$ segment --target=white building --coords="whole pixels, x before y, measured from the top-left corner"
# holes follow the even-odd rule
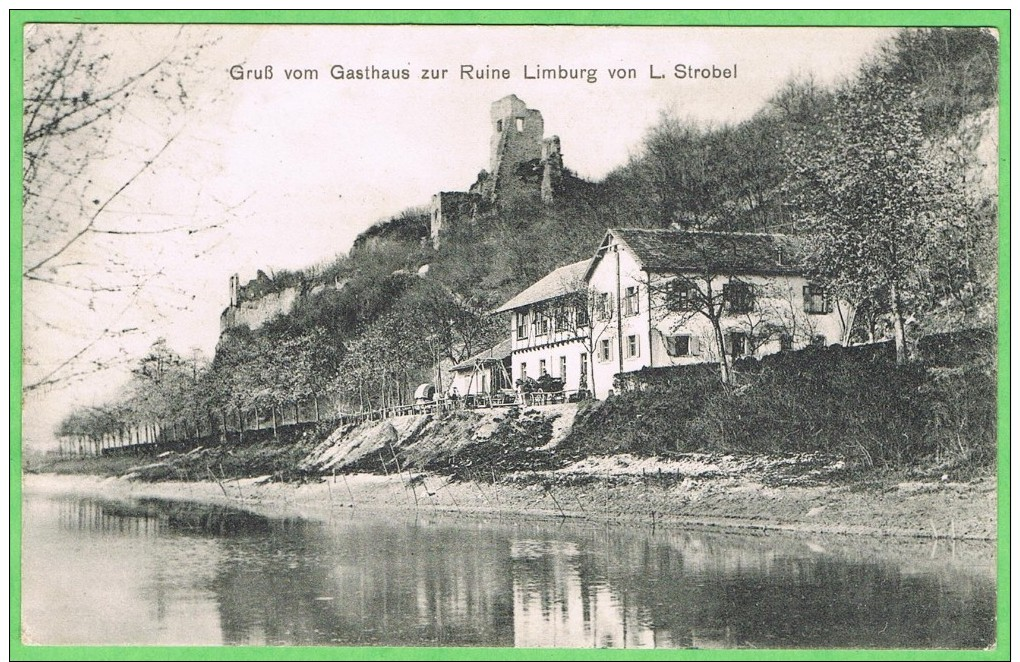
[[[853,312],[846,302],[834,301],[804,276],[800,239],[788,235],[644,229],[609,229],[593,258],[557,269],[503,305],[497,312],[512,312],[511,336],[513,380],[547,374],[564,379],[567,391],[583,387],[604,399],[613,387],[613,376],[646,368],[720,361],[724,352],[730,359],[764,355],[814,344],[844,343]]]
[[[590,261],[586,260],[558,268],[508,301],[495,312],[511,312],[511,370],[514,383],[527,378],[539,379],[543,374],[563,381],[563,389],[570,394],[589,389],[590,352],[588,315],[585,300],[580,294],[585,291],[584,276]]]
[[[788,235],[645,229],[609,229],[585,273],[588,290],[598,303],[592,322],[593,351],[592,366],[595,397],[604,398],[612,387],[614,375],[644,368],[720,361],[722,351],[732,359],[748,356],[758,356],[815,344],[825,345],[844,342],[852,311],[846,302],[833,301],[804,276],[800,239]]]
[[[474,401],[489,401],[493,395],[505,390],[513,389],[513,385],[509,377],[510,372],[511,340],[507,338],[491,348],[477,354],[451,368],[453,377],[448,394],[456,393],[458,397]]]

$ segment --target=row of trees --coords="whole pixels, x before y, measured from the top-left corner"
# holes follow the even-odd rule
[[[277,422],[300,406],[314,408],[314,419],[331,418],[343,411],[378,409],[408,403],[415,386],[423,382],[444,383],[443,370],[488,346],[500,326],[496,319],[455,296],[440,284],[410,274],[391,274],[386,290],[393,299],[389,309],[364,324],[357,335],[331,333],[313,311],[336,312],[336,290],[303,300],[295,314],[278,317],[255,331],[242,326],[224,331],[212,362],[197,355],[182,357],[160,338],[136,365],[121,397],[113,403],[76,410],[65,418],[57,435],[99,438],[109,435],[122,436],[125,429],[151,425],[180,437],[176,427],[210,433],[243,428],[248,417],[267,419],[275,429]]]

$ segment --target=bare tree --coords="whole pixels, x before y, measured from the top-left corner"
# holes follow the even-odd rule
[[[131,312],[151,305],[154,288],[166,286],[160,258],[163,251],[180,250],[157,239],[161,234],[174,241],[221,226],[230,205],[219,205],[216,216],[201,213],[197,200],[190,209],[178,199],[173,210],[162,208],[152,192],[154,179],[162,175],[196,102],[186,78],[198,72],[201,53],[211,42],[187,27],[148,26],[143,33],[138,27],[36,24],[26,26],[24,38],[24,108],[20,118],[23,145],[22,192],[23,268],[26,339],[24,390],[28,392],[130,361],[130,354],[116,355],[107,344],[139,330]],[[48,333],[62,336],[47,343],[43,352],[38,338]],[[173,171],[177,183],[182,173]]]
[[[593,364],[599,341],[611,328],[616,312],[608,293],[601,292],[589,285],[583,278],[579,278],[571,287],[572,293],[555,301],[555,308],[552,314],[557,328],[566,327],[573,328],[588,357],[586,371],[582,373],[579,390],[589,390],[594,394],[595,386]]]

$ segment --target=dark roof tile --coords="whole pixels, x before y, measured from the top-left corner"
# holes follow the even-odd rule
[[[584,288],[584,278],[590,260],[585,260],[558,268],[515,296],[494,312],[505,312],[572,293]]]
[[[791,274],[803,272],[803,249],[800,239],[793,236],[777,234],[694,231],[667,229],[625,229],[611,229],[610,232],[630,248],[643,267],[650,271],[678,273],[686,272]]]

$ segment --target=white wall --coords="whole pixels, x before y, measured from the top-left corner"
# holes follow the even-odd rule
[[[781,351],[780,334],[791,335],[793,349],[801,349],[811,344],[816,337],[822,337],[825,345],[842,343],[849,304],[845,302],[833,303],[830,313],[809,313],[804,310],[804,288],[809,281],[801,276],[768,276],[748,275],[739,277],[741,281],[752,285],[755,295],[754,309],[751,313],[725,314],[721,321],[722,332],[741,331],[754,337],[751,343],[751,354],[758,357]],[[705,316],[696,313],[683,315],[666,311],[663,304],[663,287],[674,276],[657,276],[652,279],[652,306],[649,321],[652,331],[652,366],[677,365],[719,360],[719,348],[711,323]],[[699,351],[696,355],[675,357],[669,356],[666,347],[666,336],[688,335],[698,339]],[[723,285],[730,280],[725,277],[718,277],[711,282],[713,292],[720,292]],[[703,278],[691,278],[702,290],[708,286]]]
[[[610,294],[612,315],[604,321],[594,314],[592,370],[595,397],[605,398],[612,387],[614,375],[643,368],[719,361],[720,351],[710,320],[700,314],[678,314],[665,310],[663,285],[676,276],[648,275],[624,246],[610,245],[589,278],[590,291]],[[826,345],[842,342],[849,309],[847,302],[833,303],[831,312],[823,314],[805,313],[803,288],[809,282],[802,276],[748,276],[739,278],[754,287],[755,305],[752,313],[724,315],[721,325],[724,332],[743,331],[758,339],[751,342],[752,355],[761,356],[780,351],[779,328],[770,333],[762,333],[767,326],[779,327],[792,336],[794,350],[808,346],[814,337],[821,336]],[[687,356],[668,356],[665,337],[687,334],[697,339],[697,353]],[[637,287],[638,313],[628,315],[624,304],[628,287]],[[717,293],[729,279],[717,276],[710,284]],[[602,360],[600,349],[604,340],[609,340],[609,360]],[[636,338],[637,352],[632,356],[628,350],[629,339]],[[700,288],[708,287],[703,279],[691,278]]]
[[[476,370],[470,369],[451,372],[451,378],[447,393],[451,392],[455,386],[460,397],[471,394],[492,393],[494,381],[499,383],[499,377],[496,373],[500,369],[490,363],[484,363]]]
[[[609,247],[602,259],[598,262],[588,282],[591,292],[608,293],[611,301],[611,317],[600,320],[598,313],[593,316],[593,371],[595,396],[600,399],[605,398],[612,387],[613,377],[616,373],[637,370],[650,364],[649,353],[648,292],[645,274],[629,251],[614,245]],[[637,314],[627,315],[622,300],[628,287],[637,287]],[[628,356],[627,341],[629,336],[635,336],[637,344],[636,356]],[[610,352],[608,361],[602,360],[599,349],[605,340],[609,341]],[[624,343],[621,348],[621,337]]]

